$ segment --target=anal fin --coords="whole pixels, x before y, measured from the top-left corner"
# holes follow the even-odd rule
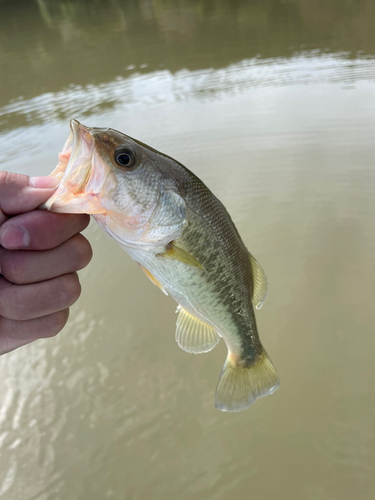
[[[178,316],[176,326],[176,340],[180,348],[187,352],[196,354],[208,352],[216,346],[220,339],[220,338],[215,329],[209,325],[201,321],[193,316],[180,306],[177,308]]]

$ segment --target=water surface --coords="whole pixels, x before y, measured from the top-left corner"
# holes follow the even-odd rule
[[[86,0],[0,2],[0,168],[35,175],[47,174],[54,168],[73,116],[88,125],[117,128],[178,159],[198,175],[227,206],[245,242],[266,271],[271,289],[266,304],[257,315],[260,336],[279,372],[282,388],[244,413],[226,414],[215,410],[212,397],[227,350],[221,342],[210,354],[196,356],[180,351],[174,339],[175,303],[154,287],[127,255],[92,224],[86,232],[94,248],[94,260],[81,274],[83,292],[64,331],[54,339],[39,341],[0,358],[0,498],[6,500],[200,499],[251,498],[259,500],[365,500],[373,498],[375,455],[374,338],[375,96],[375,36],[373,28],[374,1],[250,1]]]

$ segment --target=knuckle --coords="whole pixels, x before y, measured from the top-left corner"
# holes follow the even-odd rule
[[[22,177],[26,177],[16,173],[5,171],[0,171],[0,184],[5,185],[9,185],[18,184],[22,181]]]
[[[15,302],[14,299],[13,288],[11,284],[5,279],[1,279],[0,294],[0,315],[6,318],[12,318],[14,312],[14,308],[13,306]]]
[[[63,214],[65,221],[66,224],[69,224],[70,228],[75,232],[71,234],[77,234],[84,230],[88,225],[90,221],[90,216],[86,214]]]
[[[23,256],[21,252],[13,251],[5,251],[2,258],[2,264],[3,274],[5,278],[14,284],[18,284],[21,285],[27,282],[26,276],[27,274],[27,270],[24,264]]]
[[[0,183],[3,184],[9,184],[10,179],[13,178],[15,174],[14,174],[10,172],[4,171],[0,171]]]
[[[68,307],[75,303],[78,299],[81,293],[81,286],[78,277],[77,273],[73,273],[62,276],[60,280],[61,281],[60,292],[60,299],[61,303]]]
[[[90,216],[86,214],[81,214],[83,215],[79,215],[80,219],[80,227],[81,227],[80,231],[82,231],[85,229],[86,229],[90,222]]]
[[[63,329],[67,322],[69,317],[69,308],[67,308],[63,310],[58,312],[51,315],[50,320],[50,324],[44,336],[47,337],[51,337],[55,336]]]
[[[72,238],[73,250],[74,255],[77,266],[77,271],[87,266],[91,260],[93,254],[91,246],[87,239],[81,234],[77,234]]]
[[[4,184],[6,183],[6,179],[9,172],[4,171],[0,171],[0,184]]]

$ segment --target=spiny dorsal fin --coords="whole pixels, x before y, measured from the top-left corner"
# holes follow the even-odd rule
[[[253,280],[253,291],[252,302],[255,307],[259,310],[262,306],[266,299],[268,291],[268,285],[266,276],[263,270],[259,264],[253,256],[249,252],[250,261],[252,270]]]
[[[177,307],[178,316],[176,326],[176,340],[179,346],[186,352],[195,354],[208,352],[216,346],[220,339],[215,329],[207,324],[201,321],[193,316],[180,306]]]
[[[166,252],[158,254],[158,257],[162,257],[167,258],[174,259],[184,263],[188,265],[202,269],[205,269],[199,262],[199,261],[186,251],[180,248],[172,241],[166,247]]]
[[[146,275],[154,285],[156,285],[164,294],[168,296],[168,294],[161,283],[145,268],[141,265],[139,263],[139,265]]]

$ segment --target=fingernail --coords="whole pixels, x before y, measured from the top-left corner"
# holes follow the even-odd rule
[[[0,244],[5,248],[11,250],[24,248],[29,246],[30,242],[30,236],[27,230],[20,226],[11,226],[2,233],[0,237]]]
[[[57,178],[53,176],[41,176],[39,177],[31,177],[29,180],[30,185],[35,188],[53,188],[57,186],[60,182],[61,181]]]

